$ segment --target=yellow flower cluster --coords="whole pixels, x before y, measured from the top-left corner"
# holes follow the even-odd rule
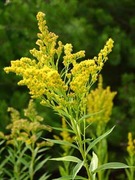
[[[101,70],[103,66],[105,61],[108,59],[107,55],[111,52],[113,45],[113,40],[111,39],[109,39],[104,47],[100,52],[98,55],[98,57],[93,57],[95,58],[88,60],[90,59],[80,62],[81,63],[76,63],[71,71],[72,77],[72,82],[70,83],[71,87],[71,90],[77,94],[77,96],[88,93],[90,88],[92,85],[97,79],[98,74]]]
[[[29,103],[29,104],[28,108],[24,110],[24,114],[26,118],[22,118],[21,119],[20,114],[16,109],[12,108],[8,108],[8,110],[11,114],[11,124],[10,124],[5,128],[8,129],[11,131],[10,134],[7,135],[1,134],[1,138],[6,140],[7,142],[7,144],[14,144],[12,145],[16,146],[16,143],[20,141],[21,142],[25,143],[28,145],[33,144],[31,145],[36,145],[41,146],[40,144],[42,143],[43,145],[43,142],[38,142],[39,134],[41,135],[42,131],[44,130],[51,131],[51,129],[50,127],[40,123],[43,121],[43,118],[37,114],[37,111],[35,110],[35,106],[32,100]]]
[[[128,134],[128,142],[127,151],[132,158],[135,154],[135,139],[132,138],[132,134],[130,131]]]
[[[108,54],[111,52],[113,45],[113,40],[109,39],[104,47],[100,52],[97,57],[95,57],[91,60],[85,60],[79,63],[75,62],[80,58],[85,57],[85,51],[80,51],[76,53],[72,53],[73,49],[72,45],[70,44],[63,45],[61,41],[57,42],[58,36],[53,33],[48,31],[48,28],[44,19],[45,15],[41,11],[37,15],[38,24],[40,32],[38,35],[38,39],[36,43],[39,47],[39,49],[33,49],[29,52],[34,56],[34,59],[29,59],[31,58],[24,57],[19,60],[11,61],[11,66],[4,69],[7,73],[14,72],[18,75],[22,76],[24,78],[17,84],[21,85],[25,85],[29,88],[31,96],[34,98],[40,98],[42,104],[51,107],[60,113],[61,110],[67,108],[66,110],[65,110],[67,114],[70,108],[70,112],[72,106],[72,113],[82,110],[78,108],[86,109],[87,96],[90,90],[91,85],[97,80],[98,73],[100,72],[105,62],[108,58]],[[59,61],[63,54],[63,61],[64,67],[60,72],[59,67]],[[73,67],[71,70],[72,65]]]
[[[110,52],[111,52],[113,47],[113,43],[114,43],[112,39],[110,38],[106,43],[103,49],[102,48],[98,55],[98,58],[95,58],[96,63],[97,61],[98,66],[100,66],[102,68],[104,61],[105,63],[108,59],[108,57],[107,57]]]
[[[72,44],[68,44],[68,43],[64,46],[64,50],[65,56],[63,58],[63,63],[65,67],[67,67],[71,64],[75,65],[76,64],[76,60],[81,58],[85,57],[85,51],[80,51],[76,53],[72,54],[73,49]]]
[[[70,84],[71,89],[75,94],[79,96],[83,94],[86,94],[87,93],[89,88],[90,88],[92,82],[96,80],[96,76],[97,70],[94,60],[87,60],[80,62],[81,63],[75,65],[71,71],[73,78],[71,83]]]
[[[105,89],[103,89],[103,80],[101,74],[99,77],[98,87],[94,90],[90,91],[92,92],[88,95],[88,99],[87,108],[88,114],[92,115],[86,120],[89,122],[95,122],[99,125],[101,125],[105,126],[105,124],[109,121],[112,110],[113,104],[113,100],[116,94],[116,92],[112,92],[110,91],[110,87],[108,87]]]
[[[64,93],[67,89],[66,85],[65,85],[60,76],[57,70],[49,68],[48,66],[44,66],[41,68],[38,67],[38,63],[37,65],[34,60],[30,60],[29,58],[21,58],[20,60],[12,61],[11,63],[11,67],[9,67],[5,68],[6,72],[7,72],[11,71],[17,73],[15,74],[20,75],[24,78],[17,84],[22,85],[26,85],[30,90],[30,94],[31,94],[33,98],[41,97],[43,94],[47,94],[48,92],[49,96],[51,92],[55,92],[59,91],[63,89],[64,91]]]

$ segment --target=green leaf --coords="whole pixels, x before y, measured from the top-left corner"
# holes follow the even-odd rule
[[[52,129],[62,131],[66,131],[72,133],[74,133],[74,131],[70,129],[65,128],[53,127],[52,128]]]
[[[35,166],[34,173],[35,173],[42,168],[44,164],[48,161],[50,157],[49,157],[45,158],[45,159],[38,162]]]
[[[97,156],[93,151],[92,155],[93,155],[91,160],[90,169],[91,171],[95,171],[93,170],[97,169],[98,165],[98,157]]]
[[[71,175],[67,176],[66,176],[54,179],[52,180],[73,180]],[[89,180],[85,178],[80,176],[76,176],[76,180]]]
[[[19,180],[28,180],[29,179],[29,175],[28,172],[25,172],[21,173],[21,174],[19,178],[21,179]]]
[[[106,163],[100,166],[91,173],[95,173],[102,170],[109,169],[118,169],[129,168],[131,167],[123,163],[117,162],[109,162],[111,163]]]
[[[80,117],[79,122],[81,122],[83,120],[88,118],[92,116],[91,114],[86,114],[88,115],[84,115],[81,119]]]
[[[43,147],[37,151],[39,152],[37,153],[41,153],[47,151],[45,150],[49,150],[49,148],[47,147]]]
[[[90,167],[89,167],[91,172],[95,170],[96,168],[97,170],[98,164],[98,159],[97,155],[93,152],[93,155],[91,160]],[[93,180],[95,180],[96,174],[97,173],[93,173],[92,178],[93,176]]]
[[[8,175],[11,179],[13,176],[12,171],[9,171],[9,168],[8,170],[5,168],[3,168],[3,170],[4,174]]]
[[[88,143],[88,144],[93,140],[89,138],[88,138],[84,140],[82,140],[82,144]]]
[[[90,142],[90,143],[87,149],[86,154],[88,154],[91,149],[99,142],[108,135],[112,132],[115,126],[113,127],[102,135],[95,139],[94,141]]]
[[[5,141],[6,140],[1,140],[0,143],[1,146]]]
[[[59,167],[59,171],[61,176],[67,175],[67,173],[64,167],[60,166]]]
[[[87,119],[92,116],[93,116],[102,112],[104,110],[100,110],[99,112],[94,113],[85,115],[81,118],[78,120],[81,121],[85,119]],[[91,124],[92,124],[92,123],[91,122]]]
[[[45,173],[38,179],[41,180],[46,180],[51,176],[49,174]]]
[[[64,156],[66,157],[53,158],[49,160],[62,161],[76,162],[77,163],[82,162],[80,159],[74,156]]]
[[[77,149],[79,148],[75,145],[67,141],[62,140],[58,140],[50,139],[42,138],[45,139],[47,141],[49,141],[53,143],[63,145],[72,147],[76,149]]]
[[[0,171],[2,169],[9,160],[10,157],[8,157],[4,158],[1,162],[0,160]],[[0,159],[1,161],[1,157]]]
[[[77,174],[83,166],[84,165],[84,161],[80,161],[80,163],[79,161],[75,167],[74,167],[73,171],[73,175],[72,179],[74,180]]]

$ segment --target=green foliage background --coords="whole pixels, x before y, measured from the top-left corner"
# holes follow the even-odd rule
[[[7,75],[3,70],[4,66],[9,66],[11,60],[18,59],[23,56],[30,56],[29,49],[35,48],[36,35],[38,31],[37,24],[36,15],[39,10],[46,14],[47,23],[49,27],[50,31],[54,32],[59,35],[60,39],[65,43],[72,43],[74,47],[74,51],[78,51],[82,49],[86,50],[86,58],[93,58],[103,46],[107,39],[110,37],[115,41],[115,45],[113,51],[110,56],[109,59],[102,72],[105,85],[110,85],[113,90],[119,92],[115,99],[113,112],[111,121],[110,122],[110,127],[115,124],[116,126],[115,130],[109,139],[110,155],[111,153],[110,159],[115,158],[116,154],[121,160],[123,157],[118,155],[125,153],[128,131],[132,131],[135,136],[135,116],[134,118],[135,110],[135,73],[134,75],[135,67],[135,10],[135,0],[120,0],[122,1],[112,0],[107,1],[105,0],[85,0],[81,1],[77,0],[37,0],[33,1],[29,0],[13,0],[7,1],[1,0],[0,3],[0,130],[4,130],[5,126],[9,123],[9,117],[7,113],[7,107],[11,106],[20,110],[27,106],[29,98],[28,90],[24,87],[17,87],[17,80],[19,78],[12,74]],[[49,124],[53,123],[54,126],[58,123],[56,115],[55,117],[49,109],[44,110],[41,106],[38,106],[41,113],[48,121]]]

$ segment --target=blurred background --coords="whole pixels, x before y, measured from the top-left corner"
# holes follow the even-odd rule
[[[124,156],[126,153],[127,135],[130,130],[135,138],[135,73],[135,4],[135,0],[108,0],[110,1],[102,0],[85,0],[81,1],[77,0],[17,0],[0,0],[0,131],[6,131],[5,126],[9,123],[10,119],[9,115],[7,112],[7,107],[12,106],[20,111],[26,107],[30,98],[27,87],[19,87],[17,84],[19,77],[16,77],[15,74],[6,74],[3,70],[4,67],[10,65],[10,61],[18,59],[24,56],[30,56],[29,50],[37,46],[35,44],[37,37],[38,29],[37,24],[36,15],[39,10],[46,14],[46,18],[49,30],[57,34],[63,43],[72,43],[74,48],[74,52],[81,50],[86,50],[86,58],[93,58],[103,47],[106,41],[111,37],[114,41],[114,47],[112,52],[109,56],[109,60],[105,65],[102,71],[104,82],[104,87],[111,86],[111,91],[118,91],[114,101],[114,106],[109,126],[117,125],[115,129],[108,139],[109,145],[110,160],[117,161],[124,161]],[[49,124],[54,126],[60,122],[55,119],[59,118],[49,109],[45,109],[38,104],[38,109],[41,115],[46,118]],[[116,171],[112,176],[116,179],[120,179],[120,174]]]

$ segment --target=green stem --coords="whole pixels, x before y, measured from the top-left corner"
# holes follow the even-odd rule
[[[33,180],[34,178],[34,168],[35,158],[36,156],[34,151],[34,147],[31,146],[30,151],[31,149],[31,160],[29,170],[30,180]]]
[[[82,139],[80,127],[75,119],[72,119],[71,123],[72,123],[73,130],[75,131],[77,144],[78,146],[78,148],[80,152],[84,162],[84,166],[86,170],[88,178],[88,180],[92,180],[93,179],[92,176],[91,171],[90,173],[88,162],[87,164],[88,160],[87,162],[87,157],[85,152],[86,152],[85,137],[84,133],[83,136],[83,141]],[[84,132],[85,134],[85,131]]]
[[[21,175],[20,164],[20,160],[19,160],[21,156],[21,143],[19,143],[18,142],[17,147],[14,148],[14,159],[15,157],[14,162],[14,175],[15,179],[19,180]],[[17,159],[16,157],[17,154]]]
[[[130,176],[129,180],[134,180],[134,168],[130,168]],[[134,157],[132,156],[130,156],[130,165],[133,166],[134,166]]]

